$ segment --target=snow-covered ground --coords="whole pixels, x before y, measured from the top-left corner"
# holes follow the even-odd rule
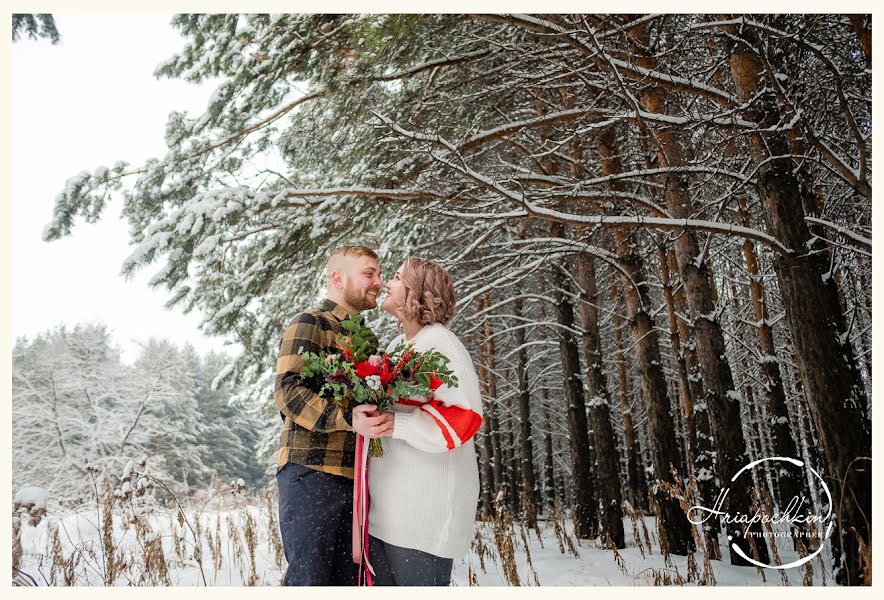
[[[688,582],[688,557],[672,555],[672,566],[667,566],[660,551],[656,535],[656,517],[645,517],[645,523],[651,542],[651,552],[646,546],[643,553],[633,540],[633,528],[629,519],[624,519],[626,547],[617,552],[622,559],[621,568],[612,550],[602,548],[598,541],[578,540],[572,538],[580,557],[575,557],[566,550],[562,554],[552,525],[541,526],[540,541],[531,529],[526,554],[521,534],[517,532],[513,537],[516,553],[516,569],[522,585],[535,585],[534,574],[541,586],[636,586],[655,585],[655,580],[668,576],[672,583],[683,578],[685,585],[697,585],[696,581]],[[780,573],[785,573],[790,585],[802,586],[804,572],[803,567],[784,570],[764,569],[764,579],[756,568],[734,566],[727,562],[712,560],[710,564],[716,585],[737,586],[784,586]],[[485,560],[485,573],[480,569],[475,545],[466,559],[454,562],[453,585],[469,585],[469,573],[472,568],[479,586],[504,586],[509,584],[496,551],[494,561]],[[777,543],[781,564],[797,559],[797,553],[781,538]],[[824,585],[819,556],[812,561],[814,585]],[[701,553],[694,554],[699,572],[703,572],[703,557]],[[485,533],[484,537],[493,547],[493,535]],[[821,553],[825,561],[830,561],[828,550]],[[828,572],[825,578],[825,585],[833,584]],[[490,530],[487,525],[480,524],[480,529]],[[570,523],[566,522],[566,528],[570,535]],[[533,569],[528,564],[529,553]]]
[[[139,528],[125,523],[122,509],[115,514],[112,541],[119,571],[114,580],[114,585],[159,585],[194,586],[207,585],[279,585],[285,566],[274,516],[276,506],[268,501],[257,503],[252,499],[230,499],[197,517],[195,509],[186,511],[186,520],[182,520],[175,509],[154,509]],[[558,537],[551,521],[542,521],[540,539],[533,530],[510,529],[516,572],[510,578],[518,577],[520,585],[563,586],[631,586],[661,583],[695,585],[697,581],[688,581],[688,557],[672,556],[673,563],[667,567],[658,547],[654,517],[644,518],[651,545],[636,546],[630,520],[625,518],[627,547],[617,553],[600,547],[597,542],[572,540],[579,556],[574,556],[564,538]],[[44,517],[37,526],[21,526],[21,570],[42,585],[65,585],[65,578],[76,585],[102,585],[108,569],[95,511]],[[468,556],[455,562],[452,584],[457,585],[504,586],[509,584],[491,523],[477,524],[477,537]],[[756,568],[738,567],[719,561],[710,561],[716,585],[784,585],[780,575],[784,572],[791,585],[803,585],[803,567],[782,571],[765,570],[766,582]],[[828,573],[824,582],[819,558],[812,560],[814,585],[833,584]],[[795,554],[782,540],[778,544],[781,561],[794,560]],[[59,549],[64,563],[56,566],[53,579],[54,557]],[[699,572],[703,572],[703,557],[698,552],[695,556]],[[197,531],[199,541],[196,545],[190,527]],[[162,561],[157,561],[159,542],[162,546]],[[565,519],[565,531],[570,533],[570,523]],[[55,551],[53,529],[58,531]],[[527,553],[522,533],[527,534]],[[564,553],[560,551],[559,538],[563,541]]]

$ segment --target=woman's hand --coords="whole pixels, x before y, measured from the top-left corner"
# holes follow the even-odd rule
[[[360,404],[353,408],[353,430],[367,438],[376,438],[392,436],[395,416],[393,412],[378,412],[376,405],[366,404]]]

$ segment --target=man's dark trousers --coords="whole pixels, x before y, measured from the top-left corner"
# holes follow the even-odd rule
[[[358,567],[352,560],[352,521],[353,479],[318,471],[302,465],[289,463],[277,473],[280,529],[288,567],[284,580],[285,586],[320,586],[324,585],[355,586],[358,582]]]

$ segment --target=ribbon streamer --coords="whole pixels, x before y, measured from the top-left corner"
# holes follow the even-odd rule
[[[370,439],[357,433],[354,481],[352,534],[352,559],[359,567],[358,585],[362,586],[362,577],[364,571],[366,586],[373,586],[372,576],[376,574],[369,561],[368,550],[369,541],[368,534],[368,512],[369,504],[367,474],[368,451]]]

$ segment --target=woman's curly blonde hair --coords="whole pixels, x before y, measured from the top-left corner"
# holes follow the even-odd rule
[[[446,269],[432,261],[411,256],[403,263],[400,277],[406,292],[401,312],[405,318],[416,321],[423,326],[438,322],[447,325],[453,317],[456,301],[456,297],[452,278]]]

